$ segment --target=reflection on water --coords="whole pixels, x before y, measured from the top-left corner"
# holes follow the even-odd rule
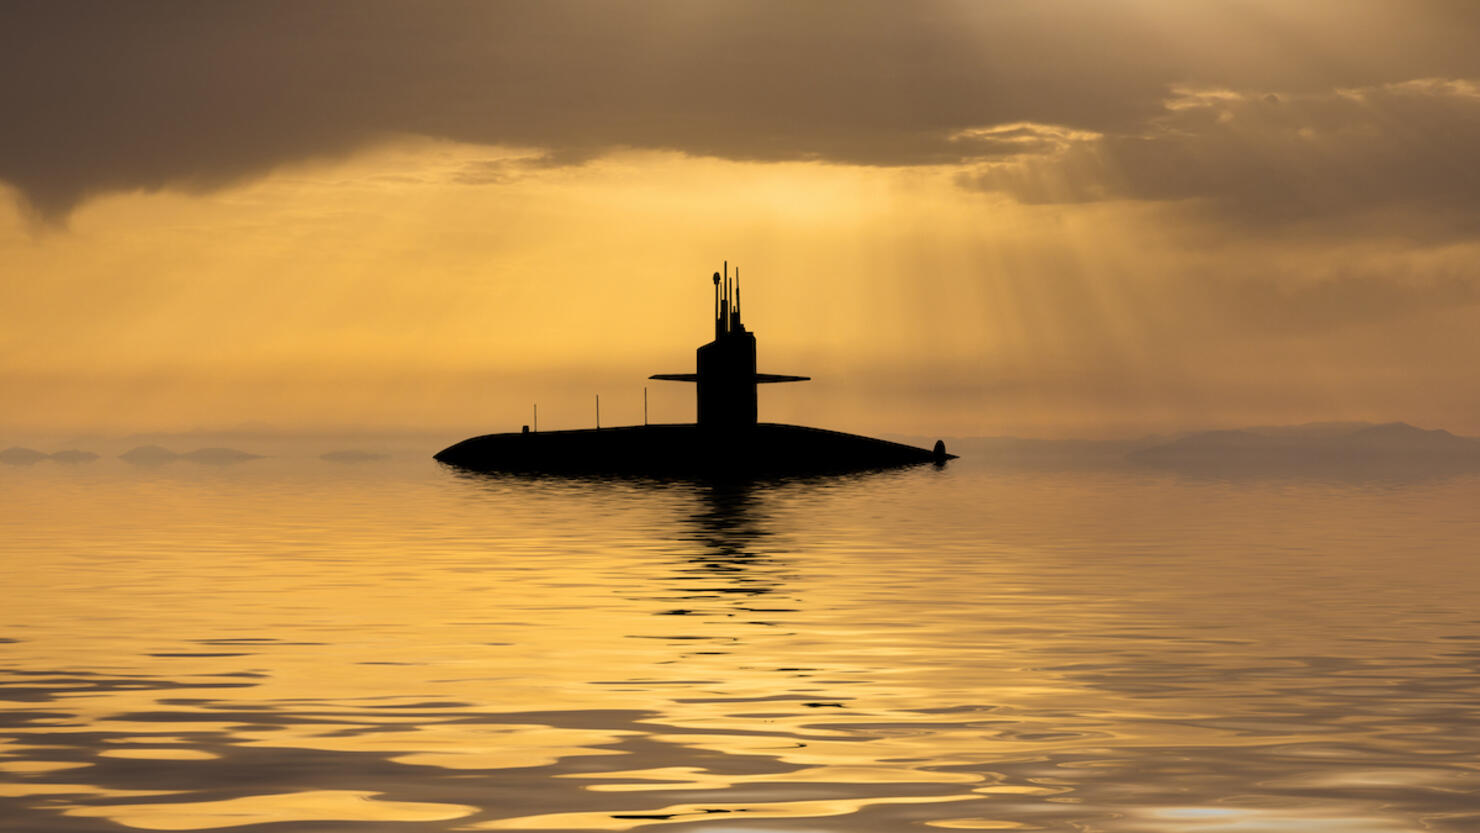
[[[970,462],[843,479],[742,485],[475,477],[421,462],[377,461],[354,467],[276,458],[245,469],[91,467],[9,469],[0,483],[7,591],[0,627],[0,829],[24,831],[197,830],[259,825],[261,830],[571,830],[840,831],[920,829],[1383,833],[1480,830],[1480,629],[1475,478],[1399,483],[1277,480],[1229,482],[1136,472],[1009,472]]]

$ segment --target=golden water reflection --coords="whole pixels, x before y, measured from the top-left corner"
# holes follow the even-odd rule
[[[210,802],[155,804],[127,804],[67,808],[64,813],[70,816],[106,818],[128,827],[155,830],[199,830],[286,821],[437,821],[460,818],[476,811],[475,807],[441,804],[383,801],[374,792],[313,790],[293,793],[243,797]]]
[[[1130,472],[1014,472],[961,464],[837,480],[731,485],[474,477],[420,462],[388,462],[353,470],[284,458],[245,472],[110,467],[9,470],[0,485],[11,592],[0,618],[0,815],[21,831],[188,830],[302,823],[414,830],[818,830],[1387,831],[1476,829],[1480,804],[1480,617],[1475,612],[1478,481],[1461,478],[1416,482],[1200,481]]]

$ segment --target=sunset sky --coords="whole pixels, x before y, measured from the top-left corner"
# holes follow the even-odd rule
[[[746,324],[758,334],[761,371],[813,375],[815,382],[762,389],[760,418],[866,432],[936,435],[1117,436],[1152,431],[1349,419],[1406,422],[1480,435],[1480,4],[1469,0],[1072,0],[917,2],[191,2],[171,3],[6,3],[0,20],[0,435],[177,431],[255,424],[282,430],[518,430],[538,401],[542,428],[590,426],[593,394],[601,394],[603,424],[641,422],[644,384],[657,422],[693,419],[692,386],[646,380],[648,374],[692,371],[695,348],[709,336],[710,275],[726,259],[743,273]]]

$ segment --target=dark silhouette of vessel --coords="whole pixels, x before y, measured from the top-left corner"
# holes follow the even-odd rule
[[[539,473],[587,473],[688,476],[778,476],[828,474],[944,462],[954,458],[939,440],[932,450],[853,434],[795,425],[758,422],[757,393],[760,384],[806,381],[811,377],[756,372],[756,337],[742,325],[738,272],[732,282],[727,265],[723,274],[715,272],[714,340],[698,348],[695,373],[654,374],[651,379],[696,383],[697,423],[661,424],[541,432],[537,430],[485,435],[464,440],[435,454],[437,461],[472,470]]]

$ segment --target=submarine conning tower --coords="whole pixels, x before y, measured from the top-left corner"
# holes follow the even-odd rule
[[[714,339],[696,350],[696,374],[654,374],[651,379],[696,382],[697,422],[700,427],[718,429],[746,429],[757,425],[757,384],[804,381],[811,377],[756,373],[756,338],[742,324],[738,267],[732,282],[726,261],[723,273],[714,272]]]

